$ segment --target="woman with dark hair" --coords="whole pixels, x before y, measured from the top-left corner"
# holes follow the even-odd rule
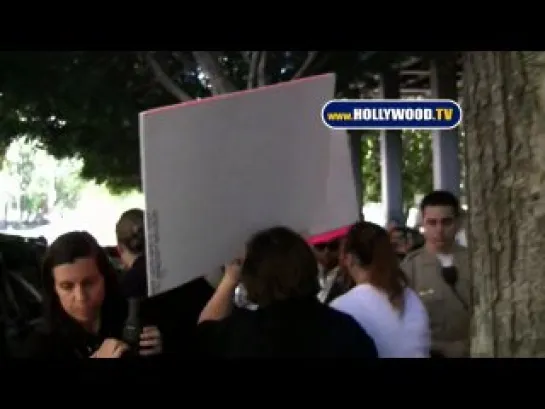
[[[407,278],[401,269],[389,236],[386,230],[375,224],[367,222],[358,222],[349,229],[344,246],[344,253],[341,261],[356,284],[351,290],[333,301],[330,305],[334,308],[350,315],[367,331],[374,341],[380,357],[429,357],[430,349],[430,330],[426,309],[415,292],[409,288]]]
[[[284,227],[275,227],[257,233],[248,241],[244,260],[238,260],[226,266],[224,276],[215,293],[201,313],[198,329],[201,348],[205,355],[224,357],[377,357],[377,351],[371,339],[352,318],[320,303],[317,296],[319,289],[317,261],[311,249],[304,239],[294,232]],[[233,294],[240,281],[246,290],[248,300],[258,306],[257,310],[237,309],[231,313]]]
[[[44,303],[45,327],[31,337],[22,354],[34,357],[61,358],[119,358],[128,351],[129,347],[121,338],[128,311],[128,304],[119,287],[116,275],[105,253],[95,240],[89,233],[76,231],[63,234],[56,239],[47,250],[43,265]],[[161,336],[157,328],[152,326],[143,328],[140,338],[139,355],[153,355],[161,352]]]

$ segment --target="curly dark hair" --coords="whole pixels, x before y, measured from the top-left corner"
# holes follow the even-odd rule
[[[262,307],[278,301],[296,298],[315,297],[320,289],[318,278],[318,265],[317,260],[311,248],[302,237],[290,229],[282,226],[267,229],[257,233],[248,241],[246,255],[241,270],[241,280],[248,293],[248,300]]]

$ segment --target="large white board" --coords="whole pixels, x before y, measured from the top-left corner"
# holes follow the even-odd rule
[[[330,136],[328,162],[328,169],[324,197],[315,205],[320,208],[318,218],[310,231],[311,235],[321,234],[357,222],[361,213],[354,180],[354,173],[352,169],[352,161],[349,136],[345,130],[332,130]]]
[[[281,224],[300,231],[311,231],[319,218],[323,218],[323,209],[316,205],[324,200],[328,172],[331,130],[323,125],[320,116],[323,105],[334,96],[334,75],[328,74],[283,84],[143,112],[140,116],[140,134],[143,184],[146,201],[148,284],[150,296],[178,287],[196,277],[210,273],[239,253],[249,236],[259,229]]]

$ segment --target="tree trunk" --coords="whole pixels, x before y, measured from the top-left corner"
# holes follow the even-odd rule
[[[545,52],[467,52],[464,56],[464,124],[466,131],[466,158],[468,191],[470,256],[474,287],[473,302],[472,355],[478,357],[545,357]]]

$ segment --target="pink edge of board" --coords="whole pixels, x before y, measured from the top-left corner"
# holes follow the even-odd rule
[[[345,236],[348,232],[351,226],[352,225],[348,225],[337,229],[316,235],[313,236],[307,239],[307,242],[311,245],[315,245],[328,242],[334,240],[338,239]]]
[[[213,96],[201,98],[179,103],[150,109],[142,112],[141,114],[144,115],[152,114],[166,111],[184,106],[187,106],[224,99],[231,98],[250,93],[263,91],[268,89],[293,85],[297,83],[315,80],[321,78],[333,75],[332,73],[328,73],[324,74],[318,75],[303,78],[269,85],[261,87],[244,90]]]

